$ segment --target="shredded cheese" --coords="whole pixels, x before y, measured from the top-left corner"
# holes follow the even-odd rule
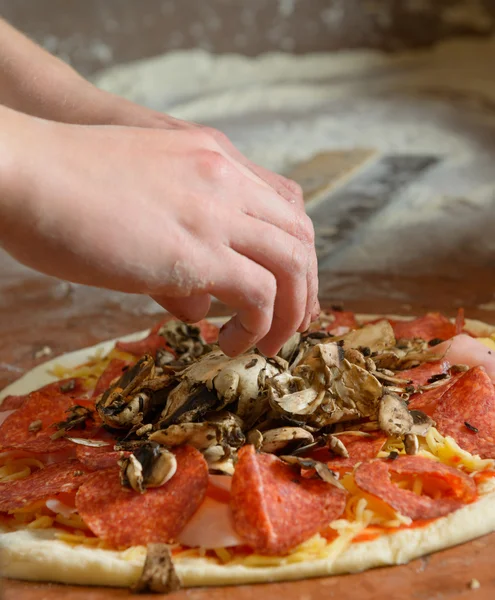
[[[81,545],[85,545],[98,548],[109,549],[109,547],[104,541],[97,537],[90,537],[85,535],[81,533],[76,534],[76,533],[73,534],[62,531],[55,533],[57,539],[66,543],[73,546]],[[127,550],[133,550],[131,548]]]
[[[420,454],[431,458],[431,455],[445,464],[457,467],[462,467],[467,471],[475,472],[488,470],[494,468],[494,461],[490,459],[481,459],[478,455],[473,455],[459,447],[455,440],[451,437],[440,434],[437,429],[432,427],[427,433],[425,438],[420,438]]]
[[[44,468],[44,464],[40,461],[34,458],[29,457],[25,458],[10,458],[6,452],[7,456],[0,457],[0,483],[3,483],[25,478],[29,476],[33,469],[40,469]]]
[[[58,379],[71,378],[83,378],[89,383],[96,383],[96,381],[105,370],[111,360],[115,358],[128,361],[136,358],[132,355],[114,348],[107,354],[103,356],[103,352],[101,349],[96,351],[95,355],[90,358],[86,363],[73,367],[66,367],[60,364],[54,365],[49,372]]]
[[[53,519],[46,515],[36,515],[36,518],[28,524],[27,523],[26,528],[31,529],[42,529],[51,527],[53,524]]]

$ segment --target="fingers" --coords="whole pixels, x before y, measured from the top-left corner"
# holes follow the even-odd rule
[[[209,294],[200,294],[187,297],[172,297],[157,295],[151,297],[161,306],[175,317],[185,322],[191,323],[195,323],[206,317],[210,309],[211,301]]]
[[[306,305],[303,317],[297,330],[302,331],[307,329],[311,321],[317,318],[319,313],[318,294],[318,273],[316,252],[314,242],[314,229],[312,221],[304,212],[292,205],[288,205],[286,201],[266,191],[263,187],[259,186],[257,190],[249,201],[249,206],[243,209],[246,214],[276,226],[299,240],[306,246],[309,258],[307,274],[307,282]]]
[[[310,323],[316,320],[320,313],[320,307],[318,299],[318,267],[316,254],[313,251],[310,256],[310,265],[307,276],[307,284],[308,288],[307,295],[307,301],[305,313],[305,316],[298,330],[300,332],[306,331],[309,327]]]
[[[236,356],[252,347],[269,332],[272,324],[275,299],[277,289],[275,277],[266,269],[239,253],[225,246],[217,252],[214,269],[211,274],[208,292],[236,311],[236,315],[221,328],[219,336],[219,343],[222,350],[229,356]]]
[[[305,206],[301,187],[295,182],[256,164],[251,161],[238,150],[224,133],[214,129],[207,128],[207,132],[211,135],[222,149],[226,152],[235,160],[247,168],[258,177],[266,183],[278,194],[287,201],[301,208]]]
[[[258,343],[258,348],[264,353],[271,356],[277,353],[280,348],[298,329],[304,320],[307,303],[307,274],[310,263],[310,255],[307,247],[301,241],[282,230],[272,225],[247,216],[232,227],[230,243],[231,248],[265,268],[272,273],[276,280],[277,285],[272,324],[269,331]]]
[[[304,202],[302,188],[294,181],[286,178],[281,175],[270,171],[246,159],[245,160],[245,166],[267,183],[284,199],[300,208],[304,208]]]

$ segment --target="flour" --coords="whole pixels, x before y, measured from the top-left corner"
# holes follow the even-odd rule
[[[433,50],[408,52],[390,56],[374,51],[353,51],[299,55],[271,53],[254,58],[231,54],[213,55],[201,50],[181,51],[108,69],[94,76],[98,86],[150,107],[184,119],[211,124],[224,130],[251,159],[272,169],[285,172],[296,162],[309,158],[316,152],[332,148],[375,147],[383,151],[433,152],[455,156],[471,155],[479,149],[479,142],[467,131],[476,125],[475,120],[493,123],[495,118],[483,108],[495,104],[495,39],[445,42]],[[459,113],[458,104],[469,103],[470,114]],[[281,11],[294,8],[291,2],[281,2]],[[464,127],[453,124],[459,116]]]

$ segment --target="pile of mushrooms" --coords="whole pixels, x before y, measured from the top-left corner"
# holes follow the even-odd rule
[[[147,354],[130,368],[97,399],[96,407],[100,417],[108,427],[122,434],[116,449],[133,451],[132,456],[121,461],[122,483],[142,492],[148,487],[161,485],[173,476],[176,467],[171,449],[187,442],[204,454],[212,473],[233,474],[237,451],[244,443],[253,443],[259,451],[279,454],[285,461],[305,467],[311,462],[318,476],[339,485],[326,465],[309,460],[307,455],[314,447],[326,447],[335,455],[346,457],[347,451],[337,434],[351,430],[366,435],[371,431],[381,431],[391,437],[403,440],[407,452],[413,454],[418,451],[417,435],[425,435],[434,422],[424,413],[408,409],[408,397],[416,390],[409,380],[401,377],[401,371],[437,358],[423,340],[397,341],[389,323],[385,321],[365,325],[339,337],[332,336],[316,323],[304,334],[297,334],[287,342],[275,358],[267,358],[255,350],[230,359],[215,345],[210,346],[202,339],[199,328],[170,320],[160,331],[175,354],[165,351],[158,353],[156,360]]]

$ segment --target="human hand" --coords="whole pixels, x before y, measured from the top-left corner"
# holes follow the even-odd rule
[[[0,240],[7,250],[24,263],[46,273],[80,283],[151,295],[178,317],[194,322],[207,314],[210,293],[238,312],[220,333],[221,348],[232,356],[256,344],[265,354],[272,355],[297,329],[306,327],[317,308],[313,226],[296,201],[286,200],[247,166],[228,153],[209,131],[200,128],[154,129],[123,127],[82,127],[32,119],[9,111],[9,169],[1,175]],[[185,296],[193,301],[177,301]]]

